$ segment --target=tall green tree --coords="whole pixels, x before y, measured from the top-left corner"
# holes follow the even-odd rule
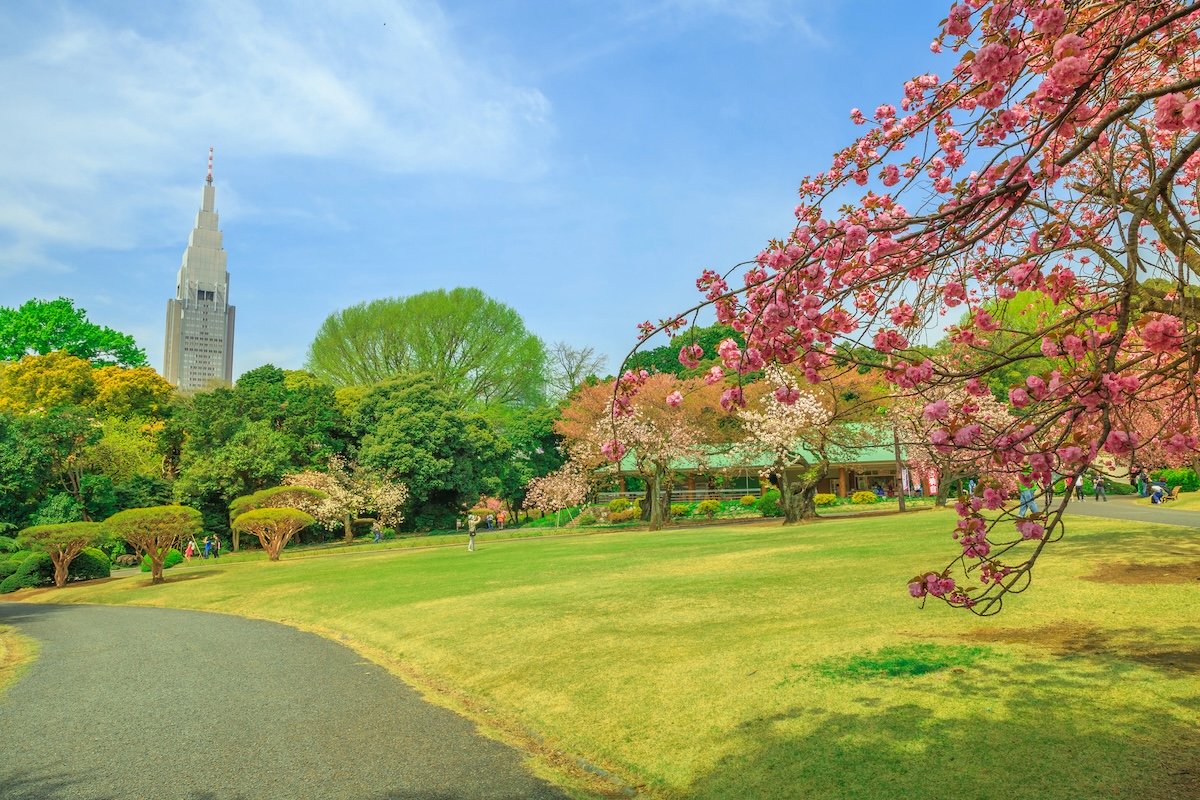
[[[518,312],[473,288],[431,291],[407,297],[382,299],[352,306],[328,316],[310,347],[307,369],[336,386],[373,385],[406,373],[425,373],[460,408],[505,404],[531,404],[540,401],[544,388],[545,348],[539,339],[527,330]]]
[[[28,354],[45,355],[55,351],[64,351],[98,366],[117,365],[133,367],[145,366],[147,362],[144,351],[137,347],[134,337],[88,321],[85,309],[75,307],[74,302],[66,297],[48,301],[32,299],[16,308],[0,307],[0,360],[15,361]]]
[[[285,475],[324,466],[331,456],[344,453],[348,445],[347,421],[338,408],[333,387],[304,373],[291,373],[266,365],[241,376],[233,387],[222,387],[181,399],[161,438],[168,469],[177,473],[176,498],[202,509],[209,529],[226,530],[228,521],[224,510],[233,499],[279,483]]]
[[[361,402],[354,423],[360,436],[359,463],[401,480],[408,486],[411,512],[406,517],[406,524],[419,530],[452,526],[454,517],[483,494],[499,494],[501,474],[506,467],[511,448],[482,415],[464,409],[442,388],[434,375],[422,374],[402,377],[376,386]]]

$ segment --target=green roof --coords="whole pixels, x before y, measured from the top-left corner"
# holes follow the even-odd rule
[[[750,469],[761,469],[775,463],[773,454],[766,452],[747,458],[744,453],[733,454],[729,452],[733,447],[714,446],[709,447],[709,453],[702,466],[696,459],[677,459],[670,464],[673,471],[718,471],[743,468]],[[830,458],[830,464],[850,466],[858,464],[885,462],[894,462],[896,457],[893,443],[847,447],[840,446],[836,448],[841,458]],[[619,473],[637,473],[635,455],[628,451],[620,461]],[[796,446],[796,452],[810,462],[817,460],[815,455],[804,446]],[[904,450],[901,446],[901,460],[905,458]],[[887,435],[886,431],[880,435]]]

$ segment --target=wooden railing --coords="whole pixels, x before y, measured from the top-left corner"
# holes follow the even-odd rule
[[[759,492],[742,489],[673,489],[671,493],[671,501],[681,503],[694,502],[708,499],[725,500],[736,500],[748,494],[758,496]],[[643,491],[630,492],[599,492],[597,496],[597,502],[602,504],[618,498],[632,500],[644,498],[645,494]]]

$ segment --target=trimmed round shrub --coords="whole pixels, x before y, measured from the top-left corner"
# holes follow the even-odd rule
[[[851,499],[852,504],[874,504],[879,501],[879,497],[874,492],[863,490],[853,492]]]
[[[820,507],[826,507],[836,505],[838,501],[838,498],[836,494],[826,493],[817,493],[814,497],[814,505]]]
[[[710,499],[699,502],[695,511],[711,519],[721,510],[721,505],[719,501]]]
[[[756,505],[760,513],[765,517],[779,517],[784,516],[783,511],[779,503],[781,495],[779,491],[774,489],[767,492],[758,500]]]
[[[610,512],[608,519],[612,523],[620,523],[630,521],[640,517],[640,511],[635,508],[629,508],[625,510],[617,512]]]
[[[30,550],[18,550],[1,557],[4,560],[19,564],[21,563],[34,553]]]
[[[689,505],[685,503],[674,503],[670,505],[670,517],[677,517],[687,515],[689,509]]]
[[[0,594],[12,592],[19,589],[30,588],[53,584],[54,566],[49,554],[39,552],[31,555],[23,561],[15,572],[0,582]]]
[[[175,548],[171,548],[167,553],[164,559],[163,568],[168,569],[182,562],[183,558],[182,553]],[[152,566],[150,558],[146,554],[141,561],[141,572],[151,572]]]
[[[1154,471],[1151,475],[1152,480],[1159,480],[1164,482],[1170,487],[1180,486],[1183,491],[1195,491],[1200,489],[1200,482],[1195,471],[1190,468],[1180,468],[1178,469],[1163,469]],[[1113,481],[1107,481],[1107,488],[1111,488]]]
[[[68,568],[68,580],[91,580],[110,577],[111,573],[111,561],[101,549],[88,547],[84,549],[73,559]]]
[[[739,504],[744,507],[749,508],[754,507],[757,503],[759,498],[756,495],[746,494],[739,499]]]
[[[578,519],[578,524],[583,526],[596,525],[597,520],[594,514],[589,512],[581,515]]]
[[[4,561],[0,563],[0,582],[14,573],[19,569],[20,565],[19,563],[12,561]]]
[[[608,503],[608,509],[610,513],[617,513],[622,512],[630,508],[632,504],[627,498],[615,498]]]

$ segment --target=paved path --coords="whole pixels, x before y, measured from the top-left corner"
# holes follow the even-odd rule
[[[277,624],[221,615],[162,609],[0,603],[0,623],[13,624],[40,643],[40,656],[0,700],[0,799],[5,800],[121,800],[128,798],[207,800],[450,800],[454,798],[565,798],[563,793],[524,770],[519,752],[476,734],[471,722],[426,702],[403,682],[339,644]]]
[[[1074,514],[1129,521],[1175,525],[1196,528],[1200,527],[1200,512],[1194,511],[1173,510],[1171,502],[1161,505],[1137,505],[1135,496],[1117,496],[1109,498],[1109,502],[1099,501],[1087,497],[1083,500],[1073,500],[1068,508],[1068,514]]]

